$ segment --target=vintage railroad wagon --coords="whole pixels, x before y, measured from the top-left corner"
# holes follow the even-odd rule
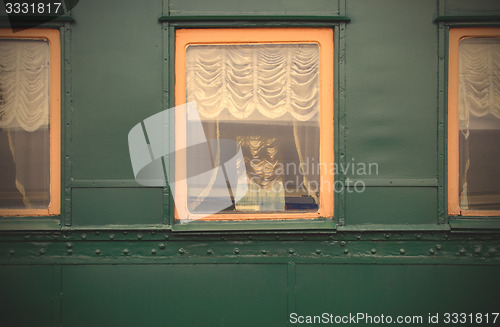
[[[15,1],[0,7],[2,18],[0,33],[0,216],[0,326],[320,326],[353,324],[343,318],[361,314],[358,325],[498,325],[500,308],[500,192],[499,153],[500,83],[500,0],[291,0],[269,1],[192,0],[104,1],[64,1],[64,14],[52,19],[20,13],[12,21],[5,13],[15,11]],[[197,125],[204,129],[207,142],[191,143]],[[142,169],[158,163],[155,177],[139,179]],[[277,165],[300,168],[277,174]],[[189,173],[189,168],[207,175],[203,180]],[[54,7],[41,6],[43,12],[53,16]],[[313,182],[334,187],[313,190]],[[306,172],[304,162],[321,169]],[[194,102],[199,112],[193,116],[189,104]],[[223,198],[231,202],[220,211]]]

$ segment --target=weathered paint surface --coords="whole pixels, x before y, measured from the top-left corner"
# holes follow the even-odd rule
[[[70,13],[76,22],[61,27],[63,56],[63,176],[62,215],[51,219],[0,220],[0,324],[7,326],[138,326],[287,326],[289,313],[312,315],[327,312],[341,314],[363,312],[375,315],[423,315],[450,312],[498,312],[500,261],[500,244],[497,219],[459,221],[446,217],[445,206],[446,24],[433,22],[438,16],[500,16],[500,1],[433,0],[243,1],[216,0],[84,1],[79,2]],[[366,192],[335,194],[335,221],[338,230],[323,227],[311,230],[308,222],[297,223],[299,229],[277,230],[274,225],[200,226],[171,232],[168,193],[156,188],[142,188],[134,182],[127,147],[127,132],[139,121],[170,106],[174,80],[171,74],[172,28],[157,21],[160,16],[271,15],[347,16],[351,23],[335,23],[335,162],[378,163],[378,175],[366,176]],[[337,178],[357,179],[348,173]]]

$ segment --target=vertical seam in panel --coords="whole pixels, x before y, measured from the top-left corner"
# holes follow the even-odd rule
[[[171,103],[170,94],[170,84],[171,78],[170,74],[174,72],[171,69],[171,62],[170,31],[171,27],[167,23],[163,23],[162,26],[162,73],[162,83],[163,81],[162,90],[163,95],[162,98],[162,109],[166,110],[170,108]],[[167,178],[167,169],[170,169],[170,156],[161,158],[165,179],[165,185],[163,189],[162,225],[171,225],[172,221],[171,217],[172,207],[172,203],[169,186]],[[170,15],[170,0],[162,0],[162,12],[165,17]],[[167,133],[169,133],[169,144],[165,144],[166,148],[164,153],[169,153],[171,140],[170,136],[172,135],[171,130],[173,127],[169,124],[167,127]]]
[[[63,192],[64,196],[61,213],[63,226],[71,226],[71,205],[72,193],[71,188],[73,151],[72,142],[73,138],[72,117],[73,110],[72,89],[72,73],[71,50],[71,28],[70,23],[65,23],[63,30],[63,55],[63,62],[64,72],[63,76],[64,82],[64,89],[63,94],[64,100],[64,104],[61,104],[61,114],[64,116],[63,125],[61,129],[64,134],[63,157],[60,164],[64,163],[63,176],[64,174],[64,184]]]
[[[446,151],[447,138],[446,117],[446,101],[447,95],[445,94],[446,88],[446,43],[446,27],[443,23],[439,23],[437,32],[438,60],[438,75],[437,118],[437,176],[438,180],[437,197],[437,224],[444,224],[448,222],[444,219],[447,217],[447,203],[446,194],[447,190]],[[438,0],[437,3],[438,16],[442,16],[446,14],[445,0]]]
[[[346,40],[345,23],[340,23],[335,29],[335,40],[338,44],[334,44],[335,62],[338,66],[335,70],[336,74],[335,78],[337,86],[335,89],[337,93],[334,98],[335,100],[334,110],[335,124],[335,137],[334,144],[336,152],[335,157],[338,165],[344,165],[346,158],[346,109],[345,105],[346,101],[346,72],[345,68],[346,56]],[[337,202],[334,207],[335,211],[334,217],[340,227],[345,225],[346,213],[346,202],[345,189],[338,193],[334,191],[334,198],[337,194]],[[341,185],[345,185],[345,177],[341,169],[337,173],[334,183],[339,181]],[[347,15],[346,0],[341,0],[339,8],[341,15]]]

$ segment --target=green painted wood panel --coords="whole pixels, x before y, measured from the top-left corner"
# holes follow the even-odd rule
[[[432,187],[367,187],[364,192],[360,193],[355,192],[346,194],[346,225],[375,224],[435,224],[437,220],[437,189]]]
[[[102,1],[91,0],[79,2],[72,12],[76,22],[72,27],[71,38],[73,117],[73,179],[90,180],[134,179],[128,149],[128,132],[133,126],[149,116],[162,110],[162,28],[158,21],[162,11],[162,1]]]
[[[72,225],[76,227],[80,226],[117,225],[152,224],[161,224],[163,212],[162,206],[163,192],[161,188],[76,188],[72,190]]]
[[[283,319],[287,315],[286,278],[286,265],[205,265],[129,265],[107,266],[64,266],[62,276],[63,299],[62,312],[64,326],[107,326],[112,325],[124,327],[129,326],[219,326],[284,326]]]
[[[488,266],[398,265],[297,265],[296,271],[297,289],[297,312],[311,315],[329,312],[341,315],[360,312],[375,315],[405,315],[412,314],[425,316],[429,313],[455,312],[459,313],[498,312],[498,295],[500,291],[500,285],[497,281],[500,271],[499,266]],[[413,326],[429,326],[429,324],[414,324]],[[391,324],[379,324],[387,327]]]
[[[437,14],[436,2],[431,0],[417,1],[403,0],[358,0],[347,2],[347,14],[353,20],[346,28],[346,160],[364,163],[377,163],[379,167],[379,175],[372,178],[435,178],[437,172],[437,26],[432,23]]]
[[[54,266],[36,266],[30,265],[16,266],[5,265],[0,267],[0,309],[0,325],[5,326],[56,326],[54,319],[55,297],[54,289],[55,283],[53,271]]]
[[[215,0],[211,1],[195,0],[173,0],[169,2],[170,15],[214,15],[218,14],[273,15],[308,15],[312,14],[327,15],[339,14],[339,0],[310,0],[306,1],[298,0],[284,0],[270,1],[262,0],[248,1],[240,0],[236,1],[228,0]]]

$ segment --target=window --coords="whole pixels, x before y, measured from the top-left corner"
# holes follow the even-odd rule
[[[448,141],[449,153],[448,160],[449,182],[448,198],[450,215],[475,216],[500,216],[500,32],[500,28],[456,28],[450,30],[449,69],[449,86]]]
[[[176,33],[175,76],[175,101],[177,106],[189,103],[196,105],[197,115],[184,115],[175,113],[175,149],[184,149],[200,131],[207,138],[208,150],[177,152],[175,159],[176,176],[197,176],[202,178],[175,178],[186,181],[175,190],[181,201],[176,200],[176,218],[181,219],[210,219],[223,220],[246,219],[301,219],[333,216],[333,30],[326,28],[245,28],[222,29],[179,29]],[[226,204],[222,204],[225,196],[231,198]]]
[[[13,33],[9,30],[0,30],[0,157],[0,216],[38,216],[59,214],[60,210],[60,59],[60,48],[59,31],[48,29],[31,29]]]

